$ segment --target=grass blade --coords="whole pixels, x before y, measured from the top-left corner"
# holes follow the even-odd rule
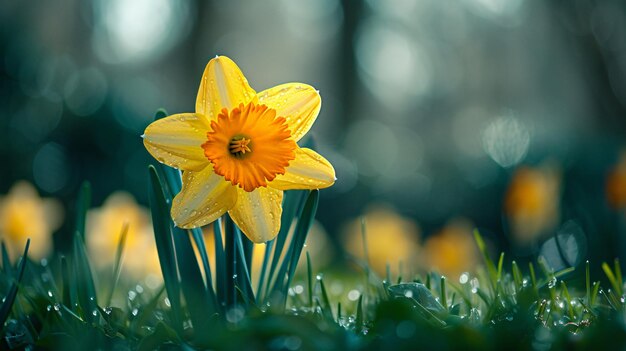
[[[22,256],[19,262],[17,270],[17,275],[16,280],[12,283],[8,293],[4,299],[3,303],[0,307],[0,326],[3,327],[10,313],[14,303],[17,296],[18,288],[23,276],[26,265],[27,260],[27,256],[30,245],[30,239],[28,239]]]
[[[84,242],[85,234],[86,215],[91,203],[91,186],[89,182],[86,181],[82,183],[76,205],[75,230],[81,237]]]
[[[224,247],[222,241],[222,219],[219,219],[213,223],[214,229],[214,244],[216,267],[216,287],[217,297],[219,302],[219,306],[226,306],[226,283],[227,285],[226,276],[226,256],[224,251]]]
[[[474,237],[478,247],[483,257],[490,279],[493,290],[495,295],[495,293],[498,275],[496,268],[493,262],[490,258],[488,254],[486,245],[482,237],[476,228],[474,231]]]
[[[74,237],[74,249],[73,253],[74,273],[73,277],[76,281],[77,301],[83,313],[83,319],[93,323],[97,318],[97,299],[93,274],[92,274],[83,239],[79,232],[77,231]]]
[[[180,288],[173,243],[171,235],[170,222],[171,222],[169,210],[163,191],[162,183],[153,165],[148,166],[149,174],[149,181],[150,185],[149,194],[149,199],[156,244],[160,263],[165,285],[171,305],[171,311],[174,327],[181,333],[183,329],[181,311]]]
[[[112,278],[111,287],[109,293],[107,297],[105,306],[111,306],[111,301],[119,280],[121,271],[123,255],[125,245],[129,227],[129,225],[127,222],[123,225],[120,237],[117,247],[115,261]]]

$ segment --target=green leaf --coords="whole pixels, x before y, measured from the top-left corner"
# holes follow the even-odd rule
[[[112,279],[108,296],[106,300],[106,306],[110,306],[112,298],[118,283],[120,276],[122,264],[122,259],[127,236],[129,227],[129,223],[125,222],[121,230],[121,234],[117,246],[114,267],[112,275]]]
[[[75,230],[81,237],[84,242],[85,235],[85,231],[86,215],[88,210],[91,205],[91,186],[89,182],[86,181],[82,183],[81,187],[76,204]]]
[[[495,295],[496,286],[498,278],[498,273],[496,268],[493,262],[490,258],[488,254],[486,245],[482,237],[476,228],[474,231],[474,237],[478,247],[482,255],[487,269],[489,274],[492,289]]]
[[[266,283],[266,295],[270,291],[271,283],[280,279],[284,279],[284,272],[275,277],[275,271],[278,267],[279,263],[290,228],[294,218],[302,209],[308,191],[298,190],[284,191],[283,210],[281,220],[281,227],[277,236],[274,240],[274,253]],[[271,291],[275,291],[277,283],[275,283]],[[285,267],[283,262],[283,267]]]
[[[82,309],[84,319],[90,322],[95,322],[97,319],[97,299],[94,280],[90,267],[89,261],[87,257],[83,239],[79,232],[76,232],[74,239],[73,264],[74,262],[74,278],[76,282],[76,288],[79,307]]]
[[[0,325],[2,329],[10,313],[14,303],[17,296],[19,284],[21,283],[26,265],[28,252],[30,244],[30,239],[28,239],[24,249],[24,251],[19,263],[17,270],[17,275],[16,280],[12,283],[8,293],[5,297],[4,301],[0,307]]]
[[[289,259],[288,262],[287,281],[283,289],[283,293],[286,297],[287,290],[290,285],[296,270],[298,262],[308,234],[313,224],[319,201],[319,190],[313,190],[309,195],[302,211],[299,217],[289,249],[288,254]]]
[[[12,266],[10,257],[7,250],[6,245],[4,241],[3,240],[1,245],[2,255],[3,272],[9,277],[13,277],[13,268]]]
[[[237,249],[237,280],[238,284],[241,288],[243,295],[248,302],[252,302],[256,301],[252,287],[250,271],[248,267],[252,261],[247,258],[251,257],[251,250],[245,247],[244,240],[248,243],[252,243],[246,238],[242,240],[243,236],[239,228],[235,227],[234,233],[235,237],[235,242]]]
[[[159,259],[165,285],[171,305],[171,311],[174,327],[181,333],[183,329],[181,312],[180,287],[176,263],[176,258],[171,233],[170,222],[171,222],[169,209],[163,191],[162,183],[153,165],[148,166],[149,174],[149,182],[150,186],[149,195],[149,199],[155,238]]]
[[[363,310],[362,304],[363,296],[364,295],[360,294],[359,297],[357,305],[355,325],[358,332],[362,332],[363,330],[364,323]]]
[[[222,217],[213,223],[214,229],[214,252],[216,264],[216,292],[220,307],[226,305],[226,260],[223,243],[222,242],[222,227],[223,220],[222,221]]]

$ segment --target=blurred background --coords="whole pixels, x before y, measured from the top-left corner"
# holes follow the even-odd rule
[[[319,88],[324,106],[311,133],[318,151],[332,162],[337,171],[337,185],[322,191],[316,232],[338,251],[362,256],[361,223],[366,222],[372,260],[381,250],[380,271],[388,262],[395,270],[401,257],[406,266],[413,261],[457,276],[477,260],[471,232],[477,226],[495,251],[503,250],[522,260],[543,255],[555,269],[580,264],[588,257],[596,262],[626,255],[623,207],[626,203],[626,156],[620,156],[626,141],[626,6],[622,1],[434,0],[197,1],[193,0],[32,0],[0,2],[0,195],[0,213],[6,238],[28,225],[29,219],[10,219],[25,208],[36,208],[49,226],[38,231],[55,233],[52,245],[65,250],[74,200],[83,179],[92,182],[94,206],[106,213],[107,204],[131,203],[140,213],[147,204],[147,164],[154,161],[145,150],[140,136],[159,107],[171,113],[191,112],[204,65],[215,55],[227,55],[237,62],[257,92],[290,80],[304,82]],[[54,218],[66,217],[64,224],[49,220],[45,207],[54,208]],[[54,198],[55,206],[43,205]]]

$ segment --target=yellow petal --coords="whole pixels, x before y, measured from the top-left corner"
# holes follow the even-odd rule
[[[280,228],[282,209],[281,205],[283,196],[283,191],[264,187],[260,187],[251,192],[247,192],[240,188],[237,188],[237,201],[233,209],[229,211],[230,216],[237,225],[250,240],[256,243],[261,243],[266,242],[272,239],[277,235]]]
[[[260,104],[264,104],[277,111],[277,116],[285,117],[294,140],[298,141],[307,133],[313,124],[317,117],[321,107],[321,99],[319,93],[312,87],[308,85],[300,83],[286,83],[263,91],[258,94]]]
[[[209,129],[204,119],[195,114],[189,113],[173,115],[153,122],[146,129],[144,133],[144,144],[149,153],[155,158],[161,162],[173,167],[185,170],[201,170],[209,163],[208,159],[204,156],[204,151],[201,146],[207,139],[206,134]]]
[[[256,99],[256,93],[249,85],[247,80],[239,68],[230,58],[223,56],[219,56],[209,61],[204,71],[198,92],[196,102],[196,113],[206,116],[207,120],[212,120],[216,118],[223,108],[230,110],[242,103],[246,104],[251,101]]]
[[[325,188],[333,185],[336,179],[333,166],[324,158],[316,152],[307,148],[298,148],[296,151],[296,156],[295,160],[291,161],[288,166],[284,175],[279,175],[267,185],[271,187],[282,190],[305,189],[316,189]]]
[[[173,200],[171,215],[176,225],[181,228],[193,228],[205,225],[215,220],[225,213],[234,206],[237,198],[237,193],[234,187],[220,176],[214,173],[211,166],[208,166],[200,172],[188,171],[183,172],[183,186],[181,191]]]

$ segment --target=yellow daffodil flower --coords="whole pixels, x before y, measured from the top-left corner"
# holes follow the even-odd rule
[[[41,259],[46,257],[52,249],[52,232],[61,225],[63,214],[62,207],[56,200],[40,198],[35,188],[29,183],[22,181],[15,184],[9,191],[8,195],[0,198],[0,236],[6,245],[11,258],[15,260],[23,251],[28,238],[32,239],[28,255],[32,259]]]
[[[615,209],[622,209],[626,208],[626,151],[622,151],[618,162],[610,172],[607,178],[606,191],[607,200],[610,206]]]
[[[522,246],[532,244],[535,239],[553,229],[558,221],[560,185],[560,173],[555,166],[548,164],[543,166],[534,168],[528,167],[522,167],[516,170],[505,195],[504,204],[504,211],[508,218],[513,238],[517,244]]]
[[[102,207],[89,210],[87,214],[86,225],[86,245],[91,261],[97,269],[102,270],[110,269],[114,266],[117,249],[124,226],[128,226],[122,262],[122,275],[131,278],[143,278],[147,275],[149,279],[160,280],[161,274],[154,236],[150,219],[147,209],[139,206],[131,195],[125,192],[115,192],[106,199]]]
[[[392,209],[383,205],[372,205],[365,213],[365,227],[368,255],[367,259],[371,268],[381,276],[385,276],[388,263],[392,274],[399,274],[399,268],[400,262],[405,268],[404,275],[414,267],[420,251],[419,243],[420,231],[418,225],[412,219],[403,217]],[[343,230],[343,241],[347,252],[353,256],[366,261],[363,244],[361,219],[356,219],[347,224]]]
[[[473,226],[469,221],[459,219],[452,221],[439,231],[426,239],[423,248],[426,270],[434,270],[451,278],[458,279],[461,274],[466,271],[471,271],[479,261],[479,253],[472,234]]]
[[[313,87],[300,83],[287,83],[257,93],[253,90],[237,65],[228,57],[220,56],[209,61],[203,74],[196,100],[195,113],[175,114],[154,122],[147,127],[144,134],[144,146],[155,158],[166,165],[183,170],[183,188],[173,201],[171,214],[176,226],[183,228],[193,228],[208,224],[227,212],[250,240],[256,243],[266,242],[276,236],[280,228],[281,206],[284,190],[299,189],[319,189],[331,186],[335,180],[335,173],[331,164],[319,154],[309,148],[301,148],[296,144],[311,128],[320,110],[321,98]]]

